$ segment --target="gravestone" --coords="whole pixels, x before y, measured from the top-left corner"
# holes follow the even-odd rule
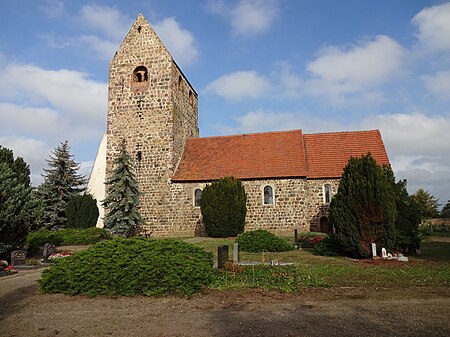
[[[298,229],[294,229],[294,245],[298,245]]]
[[[15,250],[11,252],[11,266],[17,266],[24,265],[26,260],[27,252],[26,250]]]
[[[377,256],[376,247],[376,243],[372,243],[371,245],[372,249],[372,256],[375,257]]]
[[[218,269],[219,269],[223,268],[225,264],[228,260],[228,255],[229,247],[228,245],[224,245],[222,246],[218,246]]]
[[[54,253],[55,249],[55,245],[53,244],[47,243],[44,245],[43,256],[43,262],[49,262],[49,256],[50,256]]]
[[[239,243],[234,243],[233,256],[233,263],[239,263]]]

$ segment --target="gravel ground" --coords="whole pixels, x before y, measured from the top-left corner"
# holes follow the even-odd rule
[[[39,294],[36,282],[42,270],[28,270],[15,275],[0,278],[0,337],[35,336],[229,336],[450,336],[450,288],[371,289],[367,288],[344,288],[314,289],[293,295],[255,291],[218,292],[210,291],[188,299],[171,297],[94,298]]]

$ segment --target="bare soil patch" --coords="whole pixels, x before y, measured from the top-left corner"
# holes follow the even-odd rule
[[[283,294],[253,290],[220,292],[212,291],[196,295],[189,299],[172,297],[94,298],[39,294],[36,282],[41,271],[29,271],[17,276],[0,278],[0,336],[200,336],[382,336],[450,336],[450,288],[411,288],[405,289],[347,288],[327,288],[306,290],[299,294]]]

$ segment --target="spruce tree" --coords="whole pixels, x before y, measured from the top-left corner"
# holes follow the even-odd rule
[[[106,180],[106,198],[102,202],[106,212],[104,220],[105,228],[109,230],[116,235],[125,237],[129,237],[137,234],[142,223],[142,219],[139,212],[139,190],[136,178],[134,174],[134,168],[129,155],[126,149],[126,144],[124,140],[121,143],[118,156],[114,160],[113,164],[114,168],[110,175]]]
[[[35,197],[31,185],[29,166],[20,158],[14,159],[13,151],[0,146],[0,253],[19,248],[24,241],[29,230],[35,221],[37,210],[37,201]]]
[[[203,217],[203,221],[207,235],[213,237],[227,237],[236,236],[244,231],[246,212],[246,193],[241,181],[233,177],[225,177],[212,183],[204,188],[201,199],[201,212]]]
[[[450,218],[450,200],[448,200],[446,204],[444,206],[440,213],[440,217],[443,218]]]
[[[85,177],[79,174],[80,164],[75,162],[70,152],[70,148],[67,141],[61,143],[55,149],[47,160],[48,168],[44,170],[44,182],[38,187],[38,194],[41,199],[41,203],[43,208],[41,217],[39,221],[39,227],[54,230],[66,227],[67,218],[65,211],[68,203],[71,197],[80,193],[85,190],[86,181]]]
[[[395,240],[395,226],[396,214],[395,195],[393,187],[395,182],[392,172],[389,168],[378,166],[372,155],[368,154],[359,158],[352,157],[344,169],[337,192],[331,203],[331,217],[336,229],[336,238],[342,248],[348,255],[358,258],[370,257],[371,243],[375,242],[378,246],[389,248],[394,246]]]

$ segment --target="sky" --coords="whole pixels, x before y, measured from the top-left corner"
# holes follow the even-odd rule
[[[11,149],[30,165],[34,186],[42,182],[42,173],[51,150],[67,139],[75,160],[80,163],[82,173],[89,174],[102,136],[106,129],[108,68],[110,61],[139,13],[143,14],[158,34],[199,95],[199,120],[200,136],[222,135],[281,130],[300,129],[307,133],[380,129],[397,180],[407,178],[409,194],[423,188],[445,204],[450,198],[450,1],[427,0],[345,0],[337,1],[315,0],[154,0],[126,1],[0,0],[0,145]]]

